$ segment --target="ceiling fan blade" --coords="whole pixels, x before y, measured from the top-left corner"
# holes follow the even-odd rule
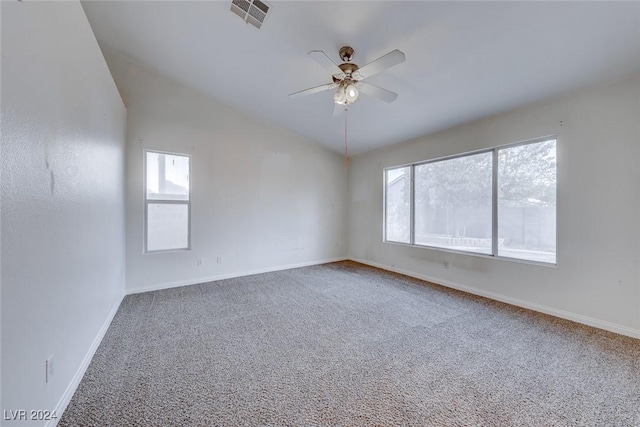
[[[356,79],[361,80],[372,76],[382,71],[404,62],[406,57],[402,51],[396,49],[358,69],[355,74]]]
[[[330,74],[338,76],[343,79],[344,73],[334,61],[325,53],[321,50],[311,50],[307,55],[316,62],[328,71]]]
[[[300,91],[289,94],[289,99],[294,99],[299,97],[308,95],[323,91],[332,89],[338,86],[337,85],[336,83],[328,83],[330,84],[326,84],[310,88]]]
[[[357,85],[359,90],[359,91],[365,94],[379,99],[385,102],[389,103],[393,102],[397,98],[398,94],[366,82],[361,82]]]

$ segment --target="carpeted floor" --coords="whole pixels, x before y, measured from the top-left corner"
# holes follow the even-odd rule
[[[121,306],[59,425],[66,426],[498,426],[640,426],[640,341],[350,262],[341,262],[127,296]]]

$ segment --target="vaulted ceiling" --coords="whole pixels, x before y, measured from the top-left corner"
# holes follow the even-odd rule
[[[339,63],[338,49],[346,44],[355,48],[354,62],[361,66],[396,48],[406,53],[407,61],[367,80],[400,94],[391,105],[365,95],[348,109],[350,154],[356,154],[410,139],[602,81],[640,72],[640,2],[536,2],[274,1],[261,30],[247,24],[230,11],[230,1],[86,1],[82,4],[101,47],[123,53],[143,65],[260,119],[322,143],[333,151],[342,151],[344,142],[344,116],[334,117],[331,90],[291,101],[287,94],[331,81],[330,74],[305,55],[311,50],[323,50]]]

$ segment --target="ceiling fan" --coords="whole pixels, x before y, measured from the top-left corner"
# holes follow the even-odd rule
[[[391,104],[399,95],[393,92],[363,81],[370,77],[405,61],[405,54],[401,51],[396,49],[360,68],[355,63],[351,62],[355,50],[349,46],[344,46],[339,51],[339,56],[343,62],[339,66],[325,53],[321,50],[311,50],[307,55],[332,74],[332,82],[293,93],[289,95],[291,99],[327,90],[336,89],[333,96],[335,105],[334,116],[344,108],[358,101],[360,92]]]

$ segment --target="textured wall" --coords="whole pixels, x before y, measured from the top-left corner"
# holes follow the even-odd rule
[[[126,111],[79,2],[2,2],[2,141],[1,180],[2,290],[2,410],[54,410],[63,397],[110,313],[124,293],[124,139]],[[45,385],[45,360],[53,353],[54,376]],[[43,425],[45,421],[35,422],[16,421],[15,426]]]
[[[106,52],[105,56],[128,109],[127,142],[127,290],[132,291],[206,281],[218,278],[323,261],[346,256],[346,206],[347,180],[341,156],[306,139],[262,122],[134,64],[118,54]],[[188,251],[143,254],[143,149],[153,149],[192,155],[191,203],[192,249]],[[203,266],[196,265],[198,258],[203,260]]]
[[[640,157],[640,76],[636,75],[622,80],[582,90],[572,94],[414,140],[394,147],[356,157],[353,161],[350,174],[349,211],[349,253],[350,257],[432,279],[436,281],[567,317],[616,331],[640,337],[640,249],[638,227],[640,215],[640,169],[637,164]],[[383,168],[545,136],[558,134],[557,268],[445,252],[431,249],[402,246],[382,242],[383,206]],[[450,269],[444,269],[443,261],[449,261]]]

